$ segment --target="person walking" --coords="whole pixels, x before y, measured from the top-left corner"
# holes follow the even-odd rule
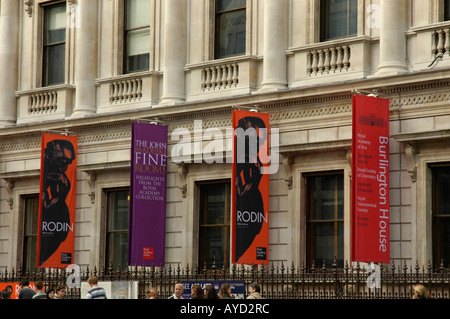
[[[184,288],[182,284],[181,283],[177,283],[175,286],[175,291],[173,295],[168,298],[169,299],[183,299],[182,294],[184,290]]]
[[[233,297],[231,293],[231,287],[229,283],[223,283],[220,288],[219,293],[218,295],[220,299],[233,299]]]
[[[191,290],[191,299],[204,299],[203,293],[202,289],[200,285],[192,285]]]
[[[11,285],[8,285],[1,293],[1,299],[11,299],[11,294],[12,296],[13,289]]]
[[[97,277],[93,276],[90,276],[87,281],[90,286],[90,287],[87,294],[87,299],[107,299],[106,290],[105,292],[104,288],[98,286],[98,281]]]
[[[42,281],[37,281],[35,284],[34,289],[36,293],[32,298],[33,299],[47,299],[47,295],[44,291],[44,285]]]
[[[47,299],[54,299],[55,291],[55,289],[53,288],[49,288],[51,289],[48,289],[46,293],[47,297]]]
[[[32,299],[32,297],[36,294],[34,290],[29,287],[29,281],[27,280],[22,280],[20,283],[20,289],[18,297],[18,299]]]
[[[159,296],[158,292],[155,287],[150,287],[147,291],[146,293],[147,297],[147,299],[160,299]]]
[[[54,298],[52,299],[65,299],[66,293],[66,286],[62,285],[58,285],[55,291]]]
[[[256,283],[253,283],[249,285],[249,291],[250,295],[246,298],[249,299],[262,299],[262,297],[260,294],[260,285]]]
[[[213,285],[207,285],[204,290],[204,295],[205,299],[219,299],[219,297]]]
[[[424,285],[420,284],[417,284],[413,286],[414,295],[413,293],[412,299],[431,299],[431,295],[430,294]]]

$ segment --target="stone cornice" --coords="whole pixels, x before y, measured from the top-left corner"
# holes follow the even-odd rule
[[[351,101],[352,91],[356,89],[374,90],[391,99],[391,107],[394,111],[401,107],[427,105],[449,100],[450,70],[444,69],[424,72],[417,72],[406,75],[393,77],[375,78],[331,85],[326,85],[271,92],[258,92],[254,94],[228,98],[223,98],[197,102],[190,102],[143,110],[94,115],[76,118],[67,118],[63,121],[59,120],[23,125],[16,125],[0,129],[0,151],[19,149],[30,142],[40,143],[39,136],[43,130],[62,130],[67,129],[82,136],[87,135],[82,141],[90,142],[121,138],[130,138],[119,131],[128,131],[133,119],[150,119],[157,118],[169,124],[169,130],[181,126],[191,125],[195,119],[202,119],[204,127],[228,127],[231,123],[231,115],[234,108],[240,106],[252,106],[257,105],[264,112],[270,112],[271,120],[280,124],[287,120],[295,121],[303,119],[326,118],[326,116],[341,115],[348,117],[351,113]],[[117,132],[112,136],[111,131]]]

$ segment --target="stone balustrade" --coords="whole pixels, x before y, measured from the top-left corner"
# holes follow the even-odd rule
[[[56,112],[58,104],[58,94],[56,90],[47,91],[32,93],[28,96],[28,115],[46,114]]]
[[[438,55],[441,57],[445,55],[443,54],[450,55],[450,27],[444,29],[434,30],[431,33],[432,39],[431,44],[432,42],[431,50],[432,56],[435,57]]]
[[[310,51],[307,54],[307,76],[313,76],[341,72],[348,71],[350,64],[350,56],[351,51],[350,46],[346,45],[341,46],[339,45],[329,47]]]
[[[142,98],[142,79],[139,77],[135,78],[125,79],[120,79],[112,81],[109,85],[110,90],[109,97],[109,101],[112,105],[112,103],[122,103],[138,101]]]
[[[75,86],[63,84],[54,86],[37,88],[15,92],[18,106],[17,124],[37,122],[43,119],[50,120],[63,119],[72,114],[73,106],[73,99],[75,91]]]
[[[224,64],[216,65],[204,67],[201,72],[202,79],[201,84],[202,91],[206,91],[215,90],[225,89],[233,87],[237,87],[239,80],[239,65],[236,63],[228,63]]]

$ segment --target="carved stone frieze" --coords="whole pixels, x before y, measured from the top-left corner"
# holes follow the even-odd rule
[[[312,96],[280,101],[276,100],[259,103],[261,110],[270,114],[270,120],[277,122],[281,125],[285,120],[297,120],[313,118],[324,118],[337,115],[349,116],[352,110],[351,97],[351,92],[318,96]],[[381,93],[390,99],[392,107],[418,106],[441,102],[450,101],[450,93],[447,88],[450,82],[444,81],[443,82],[417,83],[401,87],[380,89]],[[233,108],[226,106],[212,109],[194,110],[187,106],[184,110],[170,114],[156,114],[169,125],[169,133],[178,128],[194,129],[194,120],[202,119],[202,129],[213,128],[231,128],[231,114]],[[122,119],[117,121],[112,118],[106,123],[98,123],[70,128],[79,138],[80,145],[93,142],[112,141],[131,138],[131,119],[127,121]],[[27,132],[8,137],[0,138],[0,152],[4,153],[23,150],[40,149],[40,132]]]

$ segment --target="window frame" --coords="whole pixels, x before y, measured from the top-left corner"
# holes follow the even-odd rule
[[[249,5],[246,0],[246,4],[245,7],[236,8],[230,10],[218,11],[218,0],[214,0],[214,41],[213,45],[214,45],[213,55],[214,59],[220,59],[238,56],[245,55],[247,50],[247,39],[248,35],[247,24],[247,19],[248,7]],[[228,55],[219,55],[220,41],[220,15],[236,12],[244,10],[246,19],[245,33],[244,48],[243,52],[236,53]]]
[[[40,8],[42,11],[41,23],[42,27],[41,34],[41,79],[40,79],[42,87],[46,87],[58,85],[65,84],[67,79],[67,59],[68,39],[69,34],[68,30],[67,21],[67,16],[66,17],[65,35],[64,40],[56,43],[46,44],[46,21],[47,11],[50,7],[55,6],[64,5],[66,14],[67,15],[67,3],[65,0],[57,0],[59,1],[44,2],[40,3]],[[63,79],[62,82],[49,83],[45,80],[48,74],[48,66],[46,62],[46,48],[58,46],[59,45],[64,45],[64,70],[62,75]]]
[[[437,192],[438,187],[436,179],[437,174],[437,169],[442,168],[446,168],[450,169],[450,162],[445,162],[441,163],[433,163],[428,165],[431,171],[431,182],[432,186],[431,203],[431,225],[432,255],[433,263],[435,267],[439,267],[441,263],[441,248],[439,244],[441,242],[440,237],[441,235],[439,229],[440,224],[444,222],[450,223],[450,213],[444,214],[439,214],[439,208],[438,201],[439,203],[438,190]],[[449,264],[450,260],[444,260],[444,265]]]
[[[450,21],[450,0],[442,0],[442,21]]]
[[[36,266],[38,243],[39,221],[39,194],[28,194],[21,196],[21,200],[23,204],[23,210],[22,243],[22,269],[34,269]],[[34,225],[33,220],[30,228],[36,227],[36,233],[31,232],[29,235],[27,229],[28,218],[27,214],[28,210],[28,200],[33,200],[37,206],[36,224]],[[28,246],[29,240],[33,241],[34,240],[36,244],[34,258],[28,258]],[[35,216],[30,216],[33,218]]]
[[[326,25],[327,27],[326,20],[330,25],[329,18],[330,17],[326,17],[325,10],[325,1],[329,0],[320,0],[319,7],[319,15],[320,19],[319,32],[319,42],[324,42],[329,41],[346,38],[356,36],[358,33],[358,17],[359,13],[358,2],[357,0],[347,0],[347,11],[346,28],[347,30],[346,35],[334,37],[326,36],[327,30]],[[351,18],[349,9],[351,5],[350,6],[350,1],[355,1],[355,11],[356,15],[354,23],[356,29],[354,33],[350,33],[350,18]]]
[[[123,42],[122,65],[123,65],[122,70],[122,74],[133,74],[133,73],[149,71],[151,68],[151,50],[152,52],[151,43],[151,36],[152,38],[151,31],[152,33],[151,24],[151,16],[149,25],[141,26],[129,29],[127,29],[127,14],[128,0],[123,0],[123,39],[122,44]],[[147,29],[148,27],[149,33],[149,44],[150,46],[148,54],[148,69],[143,69],[129,70],[128,67],[128,53],[127,55],[128,49],[128,33],[134,31]],[[150,15],[150,11],[148,14]]]
[[[216,228],[220,227],[221,229],[225,228],[224,235],[225,233],[225,244],[227,244],[224,248],[223,257],[224,255],[224,264],[222,265],[216,263],[216,267],[220,269],[229,269],[231,262],[231,180],[212,180],[210,181],[205,181],[197,182],[196,184],[198,188],[199,204],[198,208],[199,212],[198,217],[198,259],[199,265],[202,269],[206,264],[206,269],[211,269],[207,263],[206,252],[205,253],[206,248],[204,244],[203,235],[204,230],[211,228]],[[206,187],[213,184],[216,185],[220,184],[224,185],[225,189],[224,223],[214,224],[202,223],[202,220],[206,211],[206,197],[202,190],[202,187]]]
[[[337,261],[340,259],[345,262],[345,198],[345,182],[344,180],[345,176],[343,170],[334,170],[332,171],[317,172],[305,173],[304,175],[306,186],[306,192],[305,197],[306,201],[305,206],[305,219],[306,253],[306,263],[308,267],[311,267],[314,261],[315,267],[321,267],[323,262],[319,265],[315,262],[316,258],[315,253],[313,225],[323,223],[333,223],[334,235],[334,256]],[[340,176],[342,179],[342,198],[339,200],[338,194],[339,188],[335,184],[335,214],[334,219],[317,219],[312,220],[312,215],[314,211],[314,183],[312,183],[312,179],[317,177],[334,176]],[[337,255],[339,250],[338,233],[339,227],[341,228],[343,233],[341,234],[342,242],[341,252],[342,256]],[[342,199],[342,218],[339,218],[338,213],[338,201]],[[335,265],[339,268],[343,267],[343,265],[339,265]],[[336,178],[336,184],[338,181]]]
[[[109,231],[110,208],[110,204],[109,197],[111,193],[124,192],[128,192],[128,205],[127,218],[129,224],[129,210],[130,188],[128,187],[120,187],[118,188],[113,188],[103,189],[105,196],[105,203],[104,230],[104,263],[105,269],[108,269],[111,265],[114,269],[120,266],[120,269],[124,269],[124,266],[128,267],[128,255],[129,243],[127,239],[126,261],[126,265],[115,265],[111,259],[110,247],[110,234],[127,234],[128,239],[129,225],[128,223],[125,229]]]

